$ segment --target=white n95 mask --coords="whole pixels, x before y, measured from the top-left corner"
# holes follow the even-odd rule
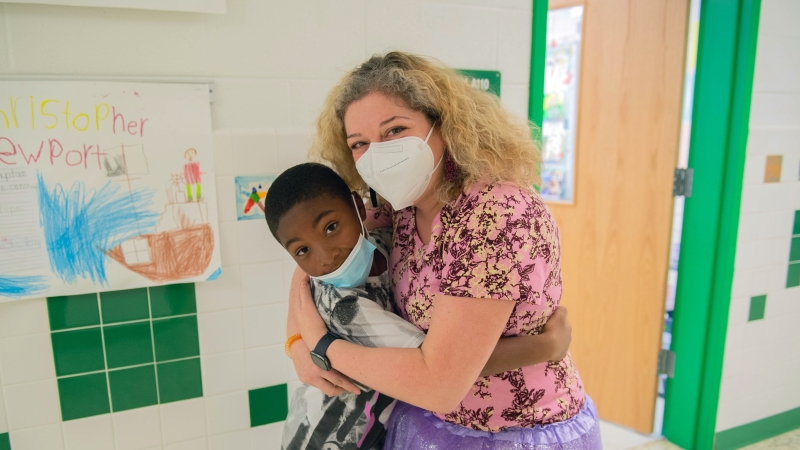
[[[394,210],[398,210],[411,206],[424,192],[430,183],[431,177],[444,158],[444,153],[438,163],[434,167],[434,158],[432,150],[427,143],[435,127],[435,123],[424,141],[415,135],[384,142],[372,142],[367,150],[356,163],[356,169],[364,181],[391,204]]]

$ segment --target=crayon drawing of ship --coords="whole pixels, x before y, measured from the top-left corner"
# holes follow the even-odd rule
[[[166,189],[168,201],[153,232],[141,234],[124,242],[108,251],[107,255],[127,269],[140,275],[155,283],[162,283],[197,277],[203,274],[210,264],[215,244],[214,233],[208,219],[208,205],[201,196],[199,164],[190,158],[184,173],[173,173]],[[105,166],[110,177],[123,176],[122,182],[127,182],[129,186],[139,176],[143,176],[141,164],[138,170],[130,164],[131,160],[144,159],[144,153],[139,146],[123,146],[118,148],[122,156],[116,159],[127,167],[121,168],[111,160]],[[115,152],[107,152],[110,158],[114,158]],[[193,197],[191,187],[195,187],[196,192]]]

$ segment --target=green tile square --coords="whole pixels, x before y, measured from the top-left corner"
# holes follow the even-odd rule
[[[0,450],[9,450],[11,449],[10,444],[9,434],[7,433],[0,433]]]
[[[113,370],[108,372],[113,411],[116,412],[158,404],[158,398],[154,364],[127,369]]]
[[[195,287],[193,283],[150,287],[150,298],[153,318],[165,317],[188,314],[192,314],[197,312],[196,306]]]
[[[153,351],[150,326],[150,321],[104,327],[103,331],[104,335],[106,352],[107,364],[110,369],[115,368],[149,363],[153,363]]]
[[[789,262],[800,262],[800,236],[796,237],[793,237],[791,241]]]
[[[87,329],[51,333],[51,338],[56,371],[57,376],[62,376],[96,371],[105,369],[101,332],[99,327]]]
[[[800,210],[796,210],[795,213],[793,228],[793,235],[800,235]]]
[[[97,298],[97,294],[85,294],[83,295],[53,297],[47,298],[49,320],[51,331],[80,327],[98,325],[100,324],[100,319]]]
[[[199,348],[197,316],[187,316],[185,317],[173,318],[153,321],[153,331],[155,343],[156,361],[159,362],[195,356],[199,356]]]
[[[793,263],[789,265],[787,277],[786,287],[789,288],[800,286],[800,263]]]
[[[751,297],[750,302],[749,316],[748,321],[751,321],[763,319],[765,314],[765,305],[768,296],[764,295],[757,296]]]
[[[110,412],[106,373],[95,374],[58,379],[58,386],[62,417],[64,421],[108,413]]]
[[[251,427],[269,424],[285,420],[288,413],[288,394],[287,383],[253,390],[249,390],[249,407],[250,411]]]
[[[201,367],[199,358],[193,358],[191,359],[157,364],[158,384],[161,404],[166,403],[200,397],[203,395],[202,384]]]
[[[106,324],[145,319],[149,318],[149,311],[147,293],[147,288],[113,291],[100,293],[103,321]]]

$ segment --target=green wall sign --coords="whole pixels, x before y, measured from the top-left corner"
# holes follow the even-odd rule
[[[458,72],[464,76],[467,82],[476,88],[484,91],[488,91],[500,97],[501,81],[501,73],[497,71],[473,70],[463,69],[458,69]]]

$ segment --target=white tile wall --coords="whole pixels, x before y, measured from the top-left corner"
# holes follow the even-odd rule
[[[206,408],[205,400],[201,398],[159,405],[161,420],[161,424],[164,444],[167,445],[180,442],[195,441],[201,437],[204,442],[207,435]]]
[[[138,450],[161,446],[163,442],[161,427],[161,417],[159,406],[155,405],[150,407],[140,408],[113,414],[113,424],[116,446],[117,450]]]
[[[263,450],[268,447],[263,444],[266,442],[280,442],[282,434],[283,422],[277,423],[251,428],[250,432],[251,438],[251,450]]]
[[[8,337],[49,332],[49,322],[46,303],[45,299],[34,299],[22,302],[14,302],[0,303],[0,339]]]
[[[231,393],[216,396],[206,397],[206,411],[208,431],[209,435],[216,435],[229,433],[235,431],[246,429],[250,427],[250,422],[248,404],[248,393],[244,391]]]
[[[45,299],[0,304],[0,433],[9,430],[14,450],[79,448],[201,450],[229,448],[279,449],[282,422],[250,429],[247,390],[288,382],[290,396],[299,384],[291,363],[283,353],[285,304],[295,264],[272,237],[263,221],[236,221],[234,183],[235,175],[275,174],[306,160],[314,122],[328,91],[344,73],[374,53],[398,49],[427,54],[458,68],[496,70],[502,72],[502,103],[521,116],[527,116],[531,10],[531,0],[413,0],[406,2],[385,0],[299,1],[227,0],[227,14],[211,15],[137,10],[65,7],[3,3],[0,12],[0,76],[52,75],[147,77],[214,81],[215,97],[212,112],[223,274],[215,281],[196,285],[204,397],[185,401],[62,423],[54,373]]]
[[[233,450],[246,449],[251,446],[251,441],[250,430],[246,429],[234,432],[210,437],[209,440],[209,450]]]
[[[165,450],[207,450],[208,446],[207,439],[199,439],[165,446]]]
[[[54,450],[64,450],[64,436],[61,424],[51,424],[51,425],[26,429],[17,431],[10,433],[10,440],[12,449],[17,450],[39,450],[43,449]]]
[[[4,433],[8,431],[8,426],[6,412],[5,402],[3,396],[3,390],[4,389],[0,388],[0,433]]]
[[[18,430],[60,422],[61,418],[59,401],[55,377],[51,379],[29,383],[3,386],[4,396],[8,418],[8,427],[11,432]]]
[[[111,414],[101,415],[68,421],[63,423],[63,431],[66,450],[113,450],[115,447],[114,430],[112,423]]]
[[[245,353],[242,349],[237,351],[210,355],[201,357],[202,372],[203,378],[203,391],[204,395],[209,396],[243,390],[246,388],[246,372]]]
[[[200,351],[201,355],[207,355],[238,350],[244,347],[242,309],[231,309],[215,312],[198,314],[198,322],[200,346]]]
[[[792,0],[766,0],[762,3],[750,124],[733,283],[716,429],[720,431],[753,422],[800,406],[800,386],[797,382],[800,364],[800,287],[785,289],[794,212],[800,209],[800,109],[800,33],[797,26],[800,15],[800,3]],[[783,155],[783,169],[780,183],[764,184],[763,179],[767,155]],[[765,316],[763,320],[748,321],[751,296],[767,295]]]
[[[49,333],[8,338],[0,341],[0,374],[2,374],[3,384],[8,385],[50,379],[55,377],[54,361],[52,355],[52,345]]]

